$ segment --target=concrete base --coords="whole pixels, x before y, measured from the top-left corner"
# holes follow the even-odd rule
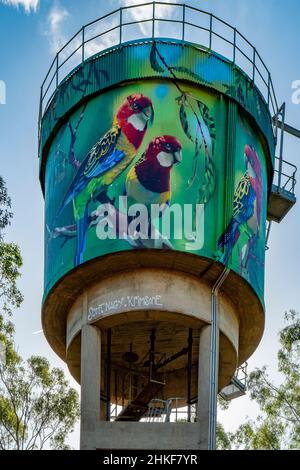
[[[210,290],[224,269],[222,264],[191,254],[158,250],[135,250],[104,256],[89,263],[85,263],[61,279],[53,288],[45,300],[43,307],[42,322],[45,335],[50,345],[63,360],[69,363],[68,354],[70,347],[70,342],[75,344],[77,334],[77,343],[81,327],[88,320],[83,316],[82,305],[82,293],[87,292],[89,306],[97,307],[93,301],[99,299],[101,303],[114,297],[114,290],[117,286],[121,287],[120,295],[147,295],[152,294],[151,289],[146,289],[143,280],[144,273],[148,272],[147,280],[151,280],[150,288],[153,284],[160,289],[153,295],[159,295],[161,291],[167,295],[168,311],[181,313],[180,309],[184,306],[184,312],[191,317],[196,311],[196,316],[203,317],[206,323],[210,321]],[[249,284],[237,274],[232,271],[224,283],[220,297],[220,307],[224,309],[225,315],[220,312],[220,327],[229,320],[226,329],[231,343],[235,342],[235,349],[238,349],[238,364],[242,364],[254,352],[262,336],[264,325],[264,309],[259,299]],[[123,314],[125,324],[132,315],[128,315],[128,309],[124,308],[113,312],[110,316],[116,318],[116,314]],[[238,324],[238,337],[235,328],[232,332],[230,325],[233,311]],[[187,302],[195,307],[193,311],[188,308]],[[154,309],[144,308],[145,312]],[[155,307],[158,315],[159,308]],[[170,273],[175,275],[170,278]],[[80,341],[78,345],[80,352]]]
[[[171,450],[195,450],[199,449],[200,439],[200,431],[198,423],[128,423],[101,422],[97,425],[94,431],[85,435],[86,438],[81,450],[89,450],[104,449],[111,450],[116,449],[138,450],[142,449],[153,450],[162,450],[166,449]]]
[[[220,275],[219,269],[213,268],[201,277],[173,269],[139,267],[105,277],[84,288],[67,311],[64,336],[65,352],[64,357],[72,374],[81,384],[81,449],[151,449],[155,450],[172,449],[208,449],[210,343],[211,303],[212,287]],[[191,363],[190,397],[198,403],[197,423],[106,422],[106,403],[99,398],[110,394],[110,402],[126,405],[131,397],[131,384],[129,394],[125,390],[124,381],[130,369],[124,358],[124,353],[128,352],[131,344],[138,359],[135,365],[134,394],[144,388],[143,379],[149,380],[149,370],[143,365],[149,351],[151,330],[156,334],[155,350],[158,358],[170,358],[186,347],[189,330],[193,335],[193,345],[190,359]],[[234,284],[228,277],[218,295],[219,325],[220,329],[219,390],[228,384],[237,366],[247,358],[259,342],[263,329],[263,311],[259,308],[255,308],[253,292],[249,290],[240,297],[236,293],[238,302],[234,303],[231,289]],[[161,398],[181,397],[179,406],[187,406],[187,355],[183,355],[163,367],[164,385]],[[54,316],[55,308],[60,303],[45,306],[45,315],[48,309],[49,316],[46,322],[48,339],[57,331],[59,318]],[[105,371],[106,363],[108,329],[111,340],[110,392]]]

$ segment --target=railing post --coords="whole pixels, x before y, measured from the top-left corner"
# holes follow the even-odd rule
[[[155,2],[153,2],[153,8],[152,15],[153,13],[152,24],[152,39],[154,39],[155,33]]]
[[[41,122],[42,116],[43,98],[43,85],[41,86],[40,95],[39,111],[38,122],[38,154],[40,158],[40,152],[41,134]]]
[[[212,45],[212,33],[213,17],[211,13],[210,16],[210,23],[209,38],[209,48],[211,51]]]
[[[281,110],[281,130],[280,143],[279,160],[278,179],[278,191],[280,190],[281,184],[282,174],[283,158],[283,154],[284,134],[285,114],[285,108],[286,106],[285,101],[282,105]]]
[[[119,17],[120,25],[120,31],[119,42],[119,46],[121,46],[122,40],[122,19],[123,13],[123,9],[121,6],[120,11],[120,19]]]
[[[253,84],[255,80],[255,76],[256,60],[256,48],[253,48],[253,74],[252,78]]]
[[[233,63],[235,66],[236,58],[236,28],[234,28],[234,37],[233,42],[234,40],[233,45]]]
[[[269,71],[268,72],[268,96],[267,103],[269,108],[270,104],[270,97],[271,89],[270,91],[271,85],[271,75]]]
[[[182,23],[182,41],[185,41],[185,18],[186,10],[186,6],[184,3],[182,7],[183,8]]]
[[[82,63],[84,62],[85,58],[85,49],[84,51],[85,47],[84,48],[85,44],[85,28],[83,25],[82,32]]]
[[[292,192],[294,195],[295,190],[296,178],[296,174],[297,170],[298,169],[294,170],[292,177]]]
[[[58,86],[58,79],[59,63],[59,53],[57,53],[56,58],[56,73],[55,71],[56,77],[56,89]]]

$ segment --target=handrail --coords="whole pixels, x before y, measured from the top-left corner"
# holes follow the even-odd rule
[[[127,27],[152,22],[152,40],[155,38],[159,39],[159,33],[155,34],[155,25],[160,23],[181,24],[182,28],[178,28],[178,32],[181,36],[181,41],[185,41],[187,34],[187,27],[189,26],[208,33],[208,39],[207,44],[200,44],[212,51],[214,38],[222,39],[227,44],[232,46],[231,54],[221,53],[235,65],[237,61],[237,53],[242,54],[249,62],[252,69],[252,76],[249,77],[260,90],[262,88],[257,83],[257,77],[261,78],[267,97],[266,101],[272,115],[278,114],[278,105],[270,72],[254,46],[235,28],[225,21],[211,13],[182,3],[167,3],[160,1],[156,1],[121,7],[81,27],[57,53],[46,75],[41,87],[41,94],[39,121],[39,136],[42,117],[46,110],[50,101],[61,82],[66,78],[67,74],[59,80],[59,73],[62,67],[74,56],[78,58],[78,63],[72,65],[72,70],[89,58],[85,45],[115,30],[120,30],[119,39],[111,46],[120,46],[124,41],[124,33]],[[110,17],[116,16],[116,23],[105,28],[105,24],[101,25],[101,33],[88,37],[89,30],[93,28],[97,23],[101,24]],[[146,9],[152,5],[151,17],[146,10],[144,17],[130,21],[126,18],[126,12],[142,9]],[[171,18],[166,18],[157,17],[158,6],[163,6],[173,9]],[[232,32],[233,38],[229,39],[216,30],[216,21],[225,26]],[[191,23],[188,18],[188,12],[197,12],[204,16],[204,22]],[[248,57],[247,52],[238,42],[239,38],[243,40],[252,54],[252,58]],[[64,58],[64,53],[73,40],[75,43],[68,56]],[[106,47],[99,47],[99,52],[105,51]],[[141,33],[142,37],[136,39],[148,39]],[[259,68],[257,64],[257,57],[261,63]],[[176,17],[176,13],[181,11],[181,15]],[[204,23],[208,19],[209,27]],[[193,22],[196,20],[193,15]],[[78,37],[78,42],[74,40]]]
[[[275,157],[275,161],[276,165],[274,171],[274,178],[273,185],[279,190],[284,190],[290,193],[295,194],[296,179],[297,167],[293,164],[282,159],[282,165],[287,169],[279,168],[280,157]],[[275,179],[277,175],[277,180]]]

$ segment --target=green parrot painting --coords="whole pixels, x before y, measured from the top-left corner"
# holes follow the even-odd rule
[[[114,118],[111,129],[102,136],[91,149],[81,163],[75,176],[62,202],[59,212],[59,215],[71,201],[73,205],[74,216],[76,223],[76,251],[74,264],[77,266],[83,262],[83,258],[86,245],[86,238],[88,226],[89,210],[89,204],[94,194],[99,194],[106,191],[108,187],[133,161],[141,145],[148,127],[148,123],[153,121],[154,114],[151,100],[147,97],[140,94],[133,94],[128,96],[118,110]]]

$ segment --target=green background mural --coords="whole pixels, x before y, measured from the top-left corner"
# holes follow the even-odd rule
[[[160,232],[161,238],[155,242],[143,241],[137,245],[131,240],[100,240],[97,234],[97,226],[101,218],[97,212],[100,204],[109,201],[122,213],[123,208],[118,206],[118,197],[129,191],[128,186],[129,172],[134,182],[137,177],[144,185],[141,191],[132,191],[136,198],[130,198],[129,203],[150,199],[153,192],[160,194],[159,201],[169,205],[178,204],[182,207],[186,204],[200,204],[204,233],[204,242],[200,249],[191,252],[196,255],[204,256],[227,264],[249,282],[263,301],[267,171],[263,146],[244,116],[237,114],[234,152],[228,156],[228,100],[215,91],[198,85],[194,86],[187,82],[154,79],[132,82],[105,92],[78,108],[58,130],[49,150],[45,174],[46,238],[45,295],[65,273],[81,263],[102,255],[139,248],[154,248],[187,251],[188,240],[184,237],[175,239],[173,230],[167,241],[157,219],[155,226]],[[125,132],[114,118],[119,110],[123,119],[127,111],[134,114],[134,106],[138,107],[138,114],[146,117],[143,126],[138,130],[139,141],[126,137]],[[168,152],[176,156],[181,148],[182,160],[172,162],[169,173],[170,181],[170,191],[165,191],[166,181],[159,177],[161,169],[157,164],[157,156],[161,150],[163,159],[169,159]],[[231,187],[226,186],[225,175],[229,157],[232,163],[233,177]],[[232,214],[226,218],[224,203],[229,191],[233,205]],[[126,115],[126,119],[138,126],[136,119]],[[155,140],[162,136],[172,136],[171,140]],[[136,97],[142,94],[146,101]],[[138,169],[139,161],[144,171]],[[86,243],[83,235],[86,230]],[[100,161],[104,162],[99,170]],[[125,102],[126,111],[122,111]],[[193,216],[195,225],[195,210]]]

